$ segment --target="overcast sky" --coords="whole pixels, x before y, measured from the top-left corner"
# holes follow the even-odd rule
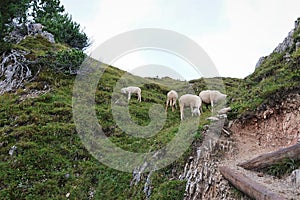
[[[80,24],[86,33],[92,39],[93,44],[87,51],[91,51],[101,44],[114,36],[124,32],[142,28],[159,28],[171,30],[177,32],[186,36],[200,45],[212,60],[221,76],[242,78],[248,75],[254,71],[255,65],[261,56],[269,55],[280,42],[287,36],[289,31],[294,27],[294,22],[300,15],[300,0],[253,0],[90,0],[86,1],[80,0],[61,0],[62,5],[64,5],[67,12],[72,15],[74,21]],[[173,65],[177,58],[173,60],[167,55],[162,59],[163,53],[156,58],[154,54],[143,55],[139,52],[124,57],[114,63],[118,67],[127,71],[131,71],[138,66],[151,66],[151,64],[168,66]],[[185,79],[199,78],[194,73],[189,71],[190,75],[184,75]],[[176,72],[181,74],[184,67],[177,66]],[[171,60],[168,64],[168,59]]]

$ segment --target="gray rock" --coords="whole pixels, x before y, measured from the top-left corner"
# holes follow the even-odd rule
[[[255,66],[255,68],[261,67],[259,66],[264,62],[267,57],[265,56],[262,57],[261,56]]]
[[[69,174],[65,174],[65,178],[68,178],[66,179],[70,178],[70,174],[68,173]]]
[[[295,29],[298,29],[300,26],[300,18],[298,18],[295,22]]]
[[[215,117],[208,117],[207,120],[214,121],[219,121],[219,118]]]
[[[285,62],[289,62],[291,59],[291,55],[288,53],[286,53],[283,58],[287,61]]]
[[[41,33],[41,37],[42,36],[47,39],[50,43],[55,43],[54,35],[46,31],[44,31]]]
[[[227,108],[223,108],[220,110],[218,112],[219,115],[226,114],[233,109],[230,108],[232,107],[225,107]]]
[[[18,43],[26,37],[26,31],[24,31],[24,28],[20,25],[15,24],[13,29],[9,34],[9,35],[4,38],[4,41],[9,42]]]
[[[9,155],[12,156],[13,156],[13,155],[17,149],[17,148],[14,144],[14,147],[13,145],[9,151]]]
[[[30,36],[30,34],[34,35],[38,33],[42,34],[40,33],[42,33],[42,29],[45,27],[41,24],[39,23],[31,23],[27,25],[27,31]]]
[[[293,38],[294,30],[290,31],[288,35],[284,40],[284,41],[277,46],[274,50],[273,52],[278,53],[282,53],[286,51],[291,47],[293,46],[294,42]]]
[[[292,184],[295,188],[300,189],[300,169],[296,169],[298,170],[295,170],[291,173],[290,178],[290,180]]]
[[[300,42],[297,42],[296,45],[296,49],[297,51],[300,47]]]
[[[286,51],[290,48],[295,44],[294,41],[293,34],[294,36],[295,31],[297,31],[300,27],[300,18],[295,21],[295,26],[293,30],[289,32],[288,36],[285,38],[283,42],[278,45],[274,50],[273,52],[280,53],[282,53]]]

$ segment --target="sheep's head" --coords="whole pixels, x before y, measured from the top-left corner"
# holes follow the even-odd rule
[[[123,88],[121,89],[121,93],[126,94],[126,90],[127,89]]]
[[[219,98],[217,99],[220,101],[225,101],[227,97],[227,95],[225,94],[220,94]]]
[[[200,110],[197,108],[193,109],[193,112],[192,113],[199,116],[201,115]]]

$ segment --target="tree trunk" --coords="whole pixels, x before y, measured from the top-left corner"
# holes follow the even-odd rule
[[[244,168],[245,169],[253,170],[257,170],[265,168],[273,164],[275,164],[286,159],[300,160],[300,144],[296,144],[287,148],[281,149],[277,151],[265,154],[263,154],[257,157],[245,162],[238,165],[239,166]]]
[[[264,186],[251,179],[245,175],[235,170],[225,166],[220,166],[219,169],[222,175],[235,187],[250,197],[259,200],[282,200],[286,199],[278,194],[274,193]]]

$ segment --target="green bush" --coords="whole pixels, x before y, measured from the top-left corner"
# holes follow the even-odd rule
[[[59,67],[60,65],[63,72],[72,74],[76,72],[85,58],[86,57],[84,53],[80,50],[72,49],[67,49],[69,50],[65,50],[59,51],[56,55],[57,61]]]
[[[39,1],[34,1],[33,8],[33,13],[34,21],[42,24],[45,26],[44,30],[51,32],[54,36],[56,41],[59,42],[64,43],[70,46],[70,47],[82,50],[90,45],[89,40],[87,36],[84,32],[80,30],[80,24],[73,21],[71,16],[67,13],[65,13],[64,7],[60,5],[60,0],[55,0],[47,1],[41,0]]]

